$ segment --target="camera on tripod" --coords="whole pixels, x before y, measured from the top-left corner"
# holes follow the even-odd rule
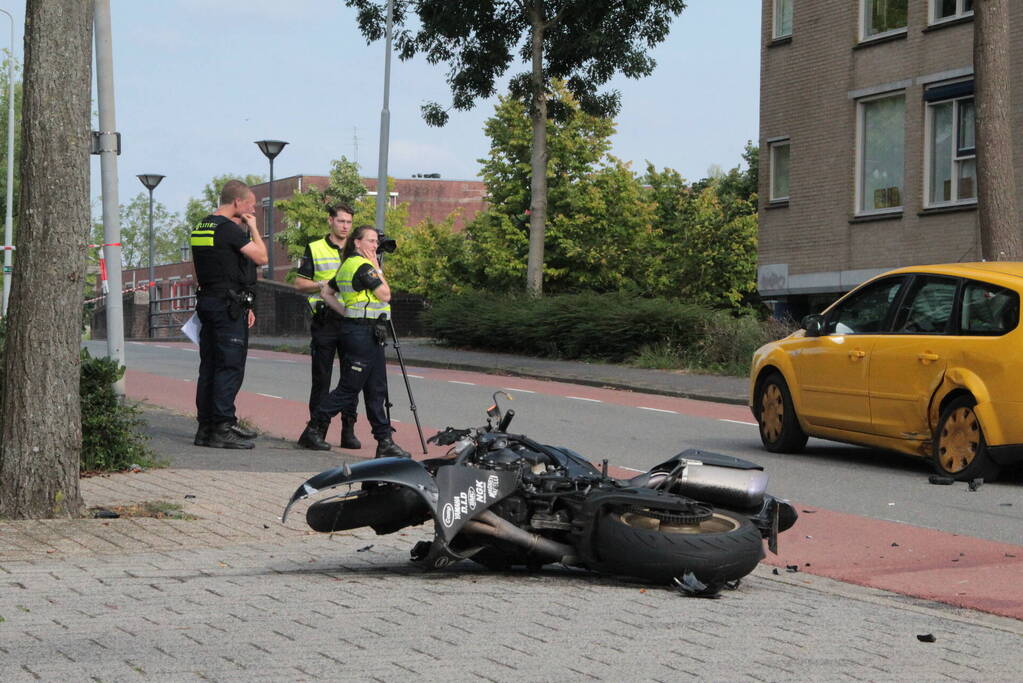
[[[379,241],[377,251],[378,254],[387,254],[394,253],[398,248],[395,240],[391,238],[386,237],[386,235],[381,233],[379,237]]]

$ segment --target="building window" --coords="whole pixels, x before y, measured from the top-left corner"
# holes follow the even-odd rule
[[[973,0],[930,0],[932,9],[931,16],[931,23],[935,23],[973,15]]]
[[[862,27],[861,34],[863,41],[883,35],[906,30],[907,22],[907,0],[861,0],[862,14]]]
[[[769,197],[770,201],[787,201],[789,197],[790,157],[790,143],[788,139],[770,143],[770,192]]]
[[[963,202],[976,202],[975,110],[973,96],[929,103],[928,108],[929,144],[929,164],[927,197],[929,206]]]
[[[884,212],[901,210],[904,168],[905,96],[900,93],[859,102],[858,151],[858,213]]]
[[[794,0],[774,0],[773,33],[773,38],[777,39],[792,36],[793,4]]]

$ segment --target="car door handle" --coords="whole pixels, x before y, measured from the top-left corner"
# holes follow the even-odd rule
[[[938,354],[927,352],[922,353],[918,354],[918,358],[922,361],[927,362],[940,360],[940,356]]]
[[[866,353],[865,351],[860,350],[851,350],[848,354],[850,359],[855,360],[861,359],[861,358],[865,357]]]

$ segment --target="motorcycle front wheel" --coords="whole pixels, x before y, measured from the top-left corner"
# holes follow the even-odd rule
[[[745,517],[729,511],[711,508],[703,518],[687,518],[653,510],[634,509],[611,512],[602,516],[597,523],[595,549],[601,560],[601,569],[606,572],[632,576],[658,583],[668,583],[690,571],[703,583],[716,586],[748,576],[764,556],[763,541],[759,530]]]

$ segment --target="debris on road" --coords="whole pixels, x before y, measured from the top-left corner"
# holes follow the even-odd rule
[[[686,572],[681,579],[676,576],[673,580],[678,589],[679,593],[687,597],[696,597],[712,599],[720,598],[720,588],[714,584],[709,586],[701,581],[691,572]]]
[[[953,485],[955,480],[951,477],[944,476],[935,474],[931,474],[928,479],[929,483],[935,485]]]
[[[917,638],[920,642],[931,643],[936,642],[936,638],[933,634],[927,633],[929,634],[918,634]]]
[[[972,492],[976,491],[982,486],[984,482],[983,478],[978,478],[971,480],[968,484],[968,490]]]
[[[799,566],[797,565],[786,565],[786,567],[787,571],[791,573],[795,573],[799,571]]]
[[[374,547],[374,544],[371,544],[358,549],[357,550],[356,552],[364,552],[369,550]]]
[[[94,510],[93,518],[106,519],[113,519],[121,517],[117,512],[103,508],[99,508]]]

